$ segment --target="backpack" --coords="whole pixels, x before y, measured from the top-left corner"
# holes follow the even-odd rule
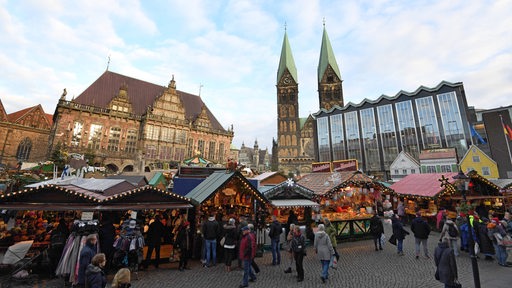
[[[448,227],[448,235],[451,237],[458,237],[458,233],[459,234],[457,229],[454,224],[449,224]]]

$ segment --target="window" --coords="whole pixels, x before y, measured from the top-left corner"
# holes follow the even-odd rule
[[[27,161],[29,158],[31,150],[32,144],[31,140],[28,137],[23,140],[23,142],[22,140],[18,146],[16,157],[18,161]]]
[[[135,130],[128,130],[126,138],[125,152],[128,153],[135,153],[136,149],[137,141],[137,131]]]
[[[403,169],[402,172],[403,175],[407,175],[407,169]]]
[[[435,166],[426,166],[426,173],[436,173],[436,169]]]
[[[485,176],[490,176],[490,168],[488,167],[482,167],[482,175]]]
[[[441,165],[440,168],[441,168],[441,172],[452,172],[451,170],[451,166],[449,165]]]
[[[216,149],[216,142],[212,141],[210,141],[209,146],[208,155],[208,159],[212,160],[216,159],[215,155]]]
[[[399,174],[399,170],[397,169],[395,169],[394,172],[397,176]]]
[[[479,155],[474,155],[476,156],[472,156],[472,159],[474,163],[476,163],[480,162],[480,158]]]
[[[82,135],[83,125],[83,124],[79,122],[75,122],[74,124],[71,142],[71,146],[74,147],[78,147],[80,143]]]
[[[90,129],[88,143],[88,148],[94,150],[100,150],[100,144],[102,132],[102,125],[95,124],[91,124]]]
[[[415,169],[411,169],[411,174],[415,174],[415,172],[416,174]]]
[[[472,167],[468,167],[466,170],[466,172],[470,172],[476,170]]]
[[[110,128],[108,144],[107,149],[109,151],[119,151],[119,145],[121,132],[121,128],[117,127],[112,127]]]

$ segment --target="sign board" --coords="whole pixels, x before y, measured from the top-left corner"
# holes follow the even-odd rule
[[[86,221],[94,220],[93,219],[94,212],[84,212],[86,211],[82,212],[81,216],[81,220]]]
[[[312,163],[312,172],[331,172],[331,163],[329,162],[315,162],[317,163]]]
[[[345,160],[333,161],[332,164],[333,168],[333,172],[352,171],[357,171],[358,169],[358,163],[356,159],[347,159],[349,160]]]

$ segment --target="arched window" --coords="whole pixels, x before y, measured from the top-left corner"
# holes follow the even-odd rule
[[[28,137],[23,140],[20,143],[18,147],[16,156],[18,161],[27,161],[29,158],[32,146],[32,142],[31,141]]]

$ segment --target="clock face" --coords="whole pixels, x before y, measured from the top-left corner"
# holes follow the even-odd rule
[[[289,77],[285,77],[283,80],[283,83],[286,84],[290,84],[290,82],[291,82]]]

